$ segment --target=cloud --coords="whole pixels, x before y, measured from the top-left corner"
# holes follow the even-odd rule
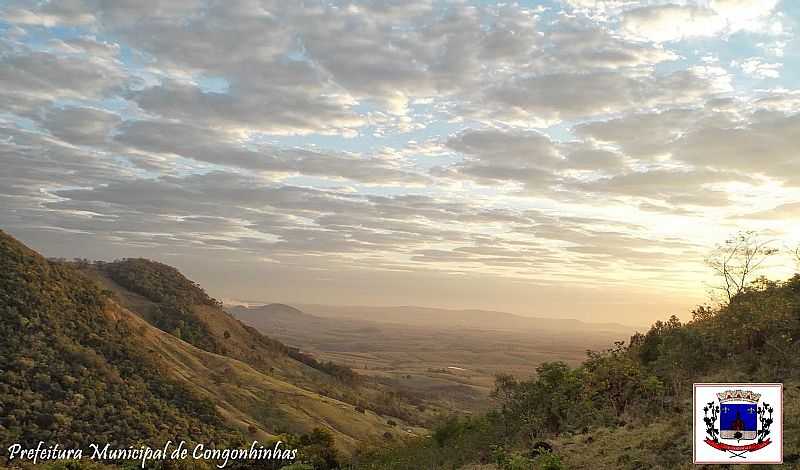
[[[66,25],[74,15],[92,15],[94,28],[123,41],[147,61],[148,85],[130,95],[144,110],[167,119],[178,119],[200,125],[245,129],[278,134],[354,133],[370,123],[354,107],[365,102],[393,115],[406,115],[408,102],[416,98],[444,97],[473,103],[473,107],[451,106],[451,112],[467,108],[471,114],[485,104],[505,120],[525,119],[535,121],[558,118],[559,103],[572,112],[563,112],[566,118],[597,107],[596,113],[638,97],[636,91],[626,95],[627,88],[640,88],[628,75],[609,73],[612,69],[644,67],[677,58],[676,54],[656,46],[628,42],[594,24],[562,16],[556,29],[541,28],[538,11],[517,6],[485,7],[457,4],[437,7],[424,1],[401,8],[371,5],[299,7],[290,3],[237,0],[229,2],[176,2],[165,5],[154,2],[73,3],[58,14]],[[590,79],[601,85],[597,96],[590,96],[585,104],[570,103],[576,89],[587,90]],[[209,93],[196,81],[204,77],[224,79],[228,85],[225,93]],[[518,108],[503,112],[509,101],[540,88],[545,94]],[[545,99],[563,78],[566,90],[549,100]],[[607,74],[580,76],[590,70],[605,70]],[[521,82],[519,75],[532,77]]]
[[[50,109],[41,124],[53,134],[53,135],[67,142],[77,145],[100,145],[104,144],[112,129],[123,121],[118,115],[100,109],[76,107]]]
[[[144,233],[163,233],[166,237],[158,243],[172,245],[182,241],[218,249],[234,248],[254,251],[274,257],[307,255],[315,253],[339,256],[351,252],[402,254],[419,246],[435,242],[469,242],[470,232],[463,227],[451,230],[432,227],[431,223],[444,224],[472,219],[474,223],[507,222],[508,218],[501,213],[496,220],[492,213],[465,204],[448,204],[426,197],[367,197],[336,191],[324,191],[265,183],[257,179],[235,174],[218,172],[182,178],[166,177],[157,180],[145,179],[118,182],[89,189],[66,189],[53,191],[59,200],[46,203],[48,225],[57,217],[59,226],[94,231],[101,237],[110,237],[119,232]],[[91,217],[78,217],[80,213],[95,214]]]
[[[490,271],[536,269],[542,272],[556,271],[570,259],[574,262],[599,262],[592,255],[602,255],[606,263],[626,263],[657,266],[667,261],[664,253],[651,251],[658,242],[608,229],[610,222],[605,220],[555,217],[538,212],[525,214],[514,211],[486,211],[474,205],[444,201],[422,196],[366,197],[338,192],[267,184],[253,178],[229,173],[214,173],[181,178],[138,179],[85,189],[68,189],[55,191],[60,200],[47,202],[45,211],[28,215],[28,223],[38,222],[40,227],[55,227],[78,232],[92,232],[100,243],[123,239],[130,246],[141,245],[160,252],[179,250],[189,256],[193,253],[214,251],[256,254],[287,265],[308,268],[324,261],[327,269],[348,264],[351,257],[371,257],[375,269],[473,269],[477,267]],[[493,236],[477,234],[472,227],[488,225],[511,228],[510,232],[499,231]],[[686,245],[668,242],[668,249],[686,249]],[[553,242],[565,244],[566,252],[553,246]],[[522,232],[528,234],[523,241],[515,237]]]
[[[687,6],[668,4],[636,8],[625,12],[622,21],[622,27],[630,35],[658,42],[683,39],[687,37],[702,36],[710,36],[724,29],[726,25],[725,19],[709,8],[687,5]]]
[[[68,26],[85,25],[92,22],[97,18],[84,8],[86,7],[80,1],[68,0],[69,1],[50,2],[46,2],[38,10],[33,10],[11,5],[5,9],[0,11],[0,17],[9,22],[29,26],[37,26],[52,27],[62,25]]]
[[[448,147],[458,152],[464,158],[447,167],[434,168],[433,174],[441,177],[472,180],[483,185],[498,187],[514,182],[523,193],[569,202],[591,203],[591,197],[585,198],[580,195],[602,195],[614,198],[639,198],[648,200],[650,204],[659,203],[664,210],[679,214],[681,208],[701,206],[723,208],[733,204],[726,187],[731,184],[758,185],[758,181],[747,174],[754,170],[733,165],[722,157],[729,149],[720,149],[720,155],[702,153],[703,160],[687,158],[679,149],[692,135],[685,131],[691,125],[697,126],[699,121],[710,123],[714,120],[702,121],[699,113],[688,110],[675,110],[674,112],[639,115],[587,124],[579,128],[578,132],[594,139],[596,143],[582,142],[557,143],[542,134],[488,130],[463,132],[447,141]],[[683,166],[673,162],[642,165],[643,161],[659,162],[659,156],[683,157]],[[607,143],[617,144],[623,153],[599,145]],[[704,142],[708,136],[697,136],[698,142]],[[749,155],[742,160],[751,161],[753,156]],[[735,140],[728,145],[736,146]],[[642,160],[630,159],[635,156]]]
[[[794,143],[800,129],[800,115],[782,115],[757,115],[745,125],[731,126],[725,124],[717,125],[713,122],[706,122],[701,126],[696,126],[676,141],[671,151],[676,159],[692,164],[737,170],[748,173],[763,174],[793,184],[800,184],[800,180],[795,175],[799,174],[800,156]]]
[[[800,182],[799,158],[792,144],[798,132],[799,95],[776,59],[757,54],[790,41],[785,14],[774,1],[569,0],[548,6],[470,2],[332,2],[309,4],[263,0],[233,0],[12,2],[0,6],[4,34],[0,41],[0,223],[54,250],[106,247],[112,256],[142,249],[144,253],[206,260],[209,252],[227,269],[264,262],[278,275],[324,272],[458,273],[546,283],[586,280],[595,287],[614,283],[654,285],[668,277],[669,256],[680,256],[682,273],[700,270],[690,259],[737,215],[762,213],[765,195],[790,203]],[[740,32],[735,44],[753,42],[753,47],[726,49],[710,36],[728,38]],[[698,282],[681,278],[672,284],[691,290]],[[757,90],[749,78],[770,79]]]
[[[628,41],[593,23],[587,24],[567,15],[560,18],[559,27],[550,32],[547,37],[549,41],[543,55],[539,60],[543,72],[545,67],[572,71],[592,69],[614,69],[626,67],[649,66],[665,62],[677,60],[679,56],[673,52],[656,45]]]
[[[774,28],[770,22],[774,10],[778,3],[778,0],[713,0],[709,2],[690,2],[683,4],[660,2],[653,4],[645,2],[628,2],[622,12],[621,27],[626,34],[636,38],[657,42],[676,41],[696,37],[713,37],[721,34],[728,35],[741,31],[771,32]]]
[[[495,129],[468,130],[450,138],[446,143],[447,147],[459,153],[464,159],[446,168],[440,167],[434,169],[434,174],[451,178],[470,179],[489,186],[503,184],[509,182],[521,184],[528,194],[547,194],[565,178],[565,172],[572,170],[576,171],[615,172],[622,170],[625,165],[624,158],[616,152],[595,147],[586,143],[559,143],[538,132],[503,131]]]
[[[558,177],[553,169],[561,163],[563,158],[559,153],[556,146],[548,137],[536,132],[507,132],[487,129],[467,131],[448,139],[447,147],[459,153],[464,157],[462,161],[446,167],[436,167],[431,171],[434,175],[458,180],[462,179],[473,180],[481,184],[492,186],[502,185],[507,183],[518,184],[530,191],[547,192],[549,187],[555,184]]]
[[[566,169],[611,173],[616,173],[622,170],[627,166],[623,155],[617,152],[605,149],[595,147],[584,143],[580,144],[566,145],[564,150],[566,157],[559,167]]]
[[[320,132],[324,133],[353,131],[367,122],[351,110],[352,102],[343,96],[326,96],[318,91],[314,93],[315,86],[294,88],[275,86],[265,90],[254,90],[240,89],[237,83],[231,84],[230,90],[225,93],[202,92],[198,87],[175,82],[147,88],[130,96],[143,110],[166,118],[192,122],[198,125],[255,131],[276,134],[283,134]],[[298,82],[304,81],[302,74],[298,74]]]
[[[650,170],[624,173],[588,182],[575,182],[570,185],[575,189],[586,192],[646,198],[663,201],[671,205],[714,206],[726,206],[729,202],[726,192],[711,189],[709,185],[724,183],[734,181],[751,181],[750,178],[730,172],[703,170],[665,169],[648,169]]]
[[[408,97],[424,97],[444,93],[458,93],[477,85],[487,67],[523,58],[534,48],[535,22],[531,12],[518,8],[494,10],[461,5],[448,6],[439,18],[431,22],[432,7],[423,1],[401,8],[371,5],[330,5],[310,7],[281,2],[257,2],[238,0],[226,2],[174,2],[167,6],[150,2],[85,4],[85,9],[100,18],[95,27],[119,38],[157,63],[162,82],[135,95],[134,99],[147,110],[166,118],[191,119],[220,125],[249,127],[272,133],[304,133],[358,128],[367,123],[350,109],[358,102],[368,101],[394,114],[403,114]],[[199,76],[224,78],[231,86],[226,94],[207,94],[185,82],[174,81]]]
[[[675,108],[659,112],[633,113],[621,117],[605,120],[601,120],[580,124],[574,128],[576,135],[601,142],[615,144],[628,155],[639,158],[647,159],[668,153],[670,144],[682,135],[692,126],[701,119],[702,114],[695,110],[687,108]]]
[[[5,127],[0,127],[0,157],[4,170],[0,175],[0,193],[27,197],[20,204],[36,205],[39,200],[47,197],[47,190],[60,187],[84,187],[117,181],[130,177],[131,173],[126,169],[104,155],[90,149],[79,148],[42,134]]]
[[[25,115],[30,114],[38,107],[60,99],[99,99],[107,92],[122,84],[124,75],[119,68],[105,60],[94,57],[82,57],[25,50],[21,52],[0,56],[0,82],[4,85],[0,91],[0,100],[7,112],[15,112]]]
[[[401,167],[389,160],[296,148],[279,148],[274,146],[243,141],[236,135],[208,128],[158,121],[130,121],[119,127],[114,140],[130,152],[144,152],[158,155],[171,154],[205,163],[268,172],[291,173],[349,179],[369,183],[385,183],[400,182],[421,184],[427,182],[424,177]]]
[[[458,151],[484,163],[514,164],[519,166],[552,167],[557,163],[559,156],[553,143],[547,136],[536,132],[521,133],[517,132],[504,132],[497,130],[470,130],[448,140],[447,145],[454,150]]]
[[[800,203],[785,203],[770,209],[741,215],[742,218],[750,219],[775,220],[800,219]]]
[[[718,69],[694,68],[671,73],[641,76],[622,72],[565,73],[519,78],[488,88],[477,101],[466,104],[466,112],[479,118],[519,124],[534,123],[538,126],[547,126],[565,120],[611,114],[659,106],[679,106],[698,103],[718,92],[727,91],[730,85],[726,74]]]
[[[750,58],[741,62],[734,61],[732,65],[741,69],[746,74],[755,78],[765,79],[768,78],[779,78],[783,64],[779,63],[766,63],[758,58]]]

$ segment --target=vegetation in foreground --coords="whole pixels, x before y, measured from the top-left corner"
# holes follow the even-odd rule
[[[785,386],[784,453],[787,464],[800,463],[800,274],[781,282],[752,277],[763,260],[774,252],[743,237],[730,243],[711,264],[720,274],[723,305],[698,307],[687,324],[674,317],[604,351],[591,352],[578,368],[557,361],[540,365],[534,378],[522,380],[509,376],[498,376],[494,393],[498,408],[480,417],[451,417],[436,427],[430,437],[399,442],[394,446],[376,445],[357,454],[344,466],[330,433],[320,430],[284,437],[301,450],[301,461],[286,467],[294,470],[361,469],[499,469],[503,470],[581,468],[659,469],[690,468],[691,384],[698,381],[784,382]],[[55,439],[67,444],[95,440],[120,443],[162,440],[178,433],[228,446],[242,443],[243,430],[234,428],[204,396],[171,377],[148,348],[158,343],[139,340],[153,334],[134,327],[109,300],[110,294],[66,264],[49,262],[0,232],[0,286],[3,320],[3,375],[0,384],[0,436],[4,442]],[[187,338],[213,349],[204,337],[224,345],[210,323],[198,322]],[[102,469],[104,464],[60,462],[43,466],[53,470]],[[209,462],[164,463],[161,468],[212,468]],[[181,308],[181,300],[168,297],[165,302]],[[182,337],[184,324],[172,336]]]
[[[359,456],[352,462],[352,469],[398,470],[428,468],[456,469],[460,468],[533,469],[668,469],[691,468],[692,382],[784,382],[784,459],[787,464],[800,465],[800,320],[800,273],[781,283],[754,276],[758,269],[775,251],[745,232],[720,247],[708,262],[720,275],[721,305],[697,307],[690,322],[682,323],[676,316],[655,323],[646,334],[636,334],[626,343],[619,342],[603,352],[589,351],[583,364],[574,368],[558,361],[540,365],[534,378],[522,381],[510,376],[498,376],[494,396],[498,403],[497,409],[481,417],[452,418],[436,428],[430,438],[389,449],[374,449]]]

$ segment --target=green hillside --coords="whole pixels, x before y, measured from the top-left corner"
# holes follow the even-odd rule
[[[243,324],[222,310],[219,302],[207,295],[201,287],[184,276],[173,267],[153,261],[139,258],[119,260],[113,262],[71,263],[110,292],[115,301],[159,329],[202,350],[238,359],[263,372],[279,376],[292,376],[299,380],[305,379],[320,382],[331,381],[332,378],[305,368],[288,357],[289,349],[279,341],[274,340]]]
[[[125,259],[108,263],[102,262],[89,263],[85,262],[71,263],[112,293],[114,300],[127,309],[161,330],[202,350],[238,360],[272,380],[303,389],[330,400],[346,403],[349,410],[362,409],[374,412],[377,419],[381,416],[415,426],[425,426],[429,421],[436,407],[425,413],[418,413],[417,407],[388,387],[358,375],[348,368],[328,361],[323,361],[262,334],[254,328],[244,324],[222,309],[220,303],[206,294],[201,287],[168,265],[144,259]],[[296,410],[290,413],[298,417],[281,420],[274,415],[271,419],[276,423],[269,428],[274,432],[295,428],[294,423],[297,419],[303,422],[307,421],[306,411]],[[346,449],[353,449],[361,438],[347,441]],[[382,435],[397,430],[383,429],[376,435]],[[365,413],[355,412],[362,415],[353,420],[357,423]],[[400,431],[401,436],[409,433]]]
[[[214,352],[223,352],[223,347],[201,322],[193,315],[192,308],[196,305],[217,305],[216,301],[207,295],[201,287],[186,278],[176,269],[167,265],[144,259],[126,259],[110,263],[97,263],[100,270],[121,286],[152,301],[153,305],[144,312],[145,318],[156,326],[202,349]]]
[[[95,441],[106,441],[121,445],[131,442],[160,442],[178,435],[197,441],[226,443],[241,440],[241,436],[226,425],[212,402],[170,377],[152,357],[142,342],[134,340],[141,335],[130,323],[119,320],[106,294],[95,284],[69,267],[49,262],[0,231],[0,338],[2,373],[0,384],[0,441],[35,445],[40,440],[58,441],[64,445],[75,445]]]
[[[0,377],[0,442],[36,447],[39,440],[84,448],[91,442],[106,442],[118,447],[183,440],[211,445],[238,446],[256,439],[263,442],[281,439],[300,449],[300,460],[314,463],[315,468],[332,468],[337,460],[361,446],[383,442],[388,434],[400,438],[414,436],[388,422],[401,419],[336,398],[340,396],[378,397],[381,390],[354,388],[360,386],[292,358],[289,348],[245,326],[219,308],[217,303],[173,268],[144,260],[101,263],[49,261],[0,231],[0,326],[2,361]],[[176,328],[167,328],[168,322],[176,322]]]
[[[666,469],[691,468],[692,382],[784,382],[784,461],[792,468],[800,468],[800,274],[783,282],[772,282],[760,278],[720,307],[698,307],[691,322],[682,323],[675,317],[654,324],[647,333],[634,335],[627,344],[619,343],[606,351],[590,352],[581,367],[573,368],[558,362],[541,365],[535,378],[519,380],[509,376],[499,377],[495,392],[497,410],[477,418],[454,418],[434,429],[433,438],[390,449],[376,449],[354,461],[354,469],[417,469],[421,463],[427,468],[546,469]],[[539,452],[549,446],[553,452]]]

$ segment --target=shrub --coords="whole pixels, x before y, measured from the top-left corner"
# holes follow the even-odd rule
[[[535,462],[538,469],[543,470],[563,470],[566,468],[559,457],[557,455],[550,452],[544,452],[541,456],[537,458]]]

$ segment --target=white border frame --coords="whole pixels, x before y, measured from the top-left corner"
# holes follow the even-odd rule
[[[780,455],[781,457],[779,462],[771,461],[755,461],[751,460],[745,461],[736,461],[726,462],[727,464],[734,465],[767,464],[782,465],[784,456],[783,451],[783,403],[784,387],[782,383],[693,383],[692,406],[693,406],[692,419],[692,450],[693,464],[698,465],[720,465],[720,462],[703,462],[697,461],[696,450],[697,441],[696,436],[697,417],[698,409],[696,402],[697,387],[717,387],[724,386],[746,388],[749,386],[776,386],[780,387],[780,431],[777,435],[777,439],[773,442],[778,441],[780,446]]]

